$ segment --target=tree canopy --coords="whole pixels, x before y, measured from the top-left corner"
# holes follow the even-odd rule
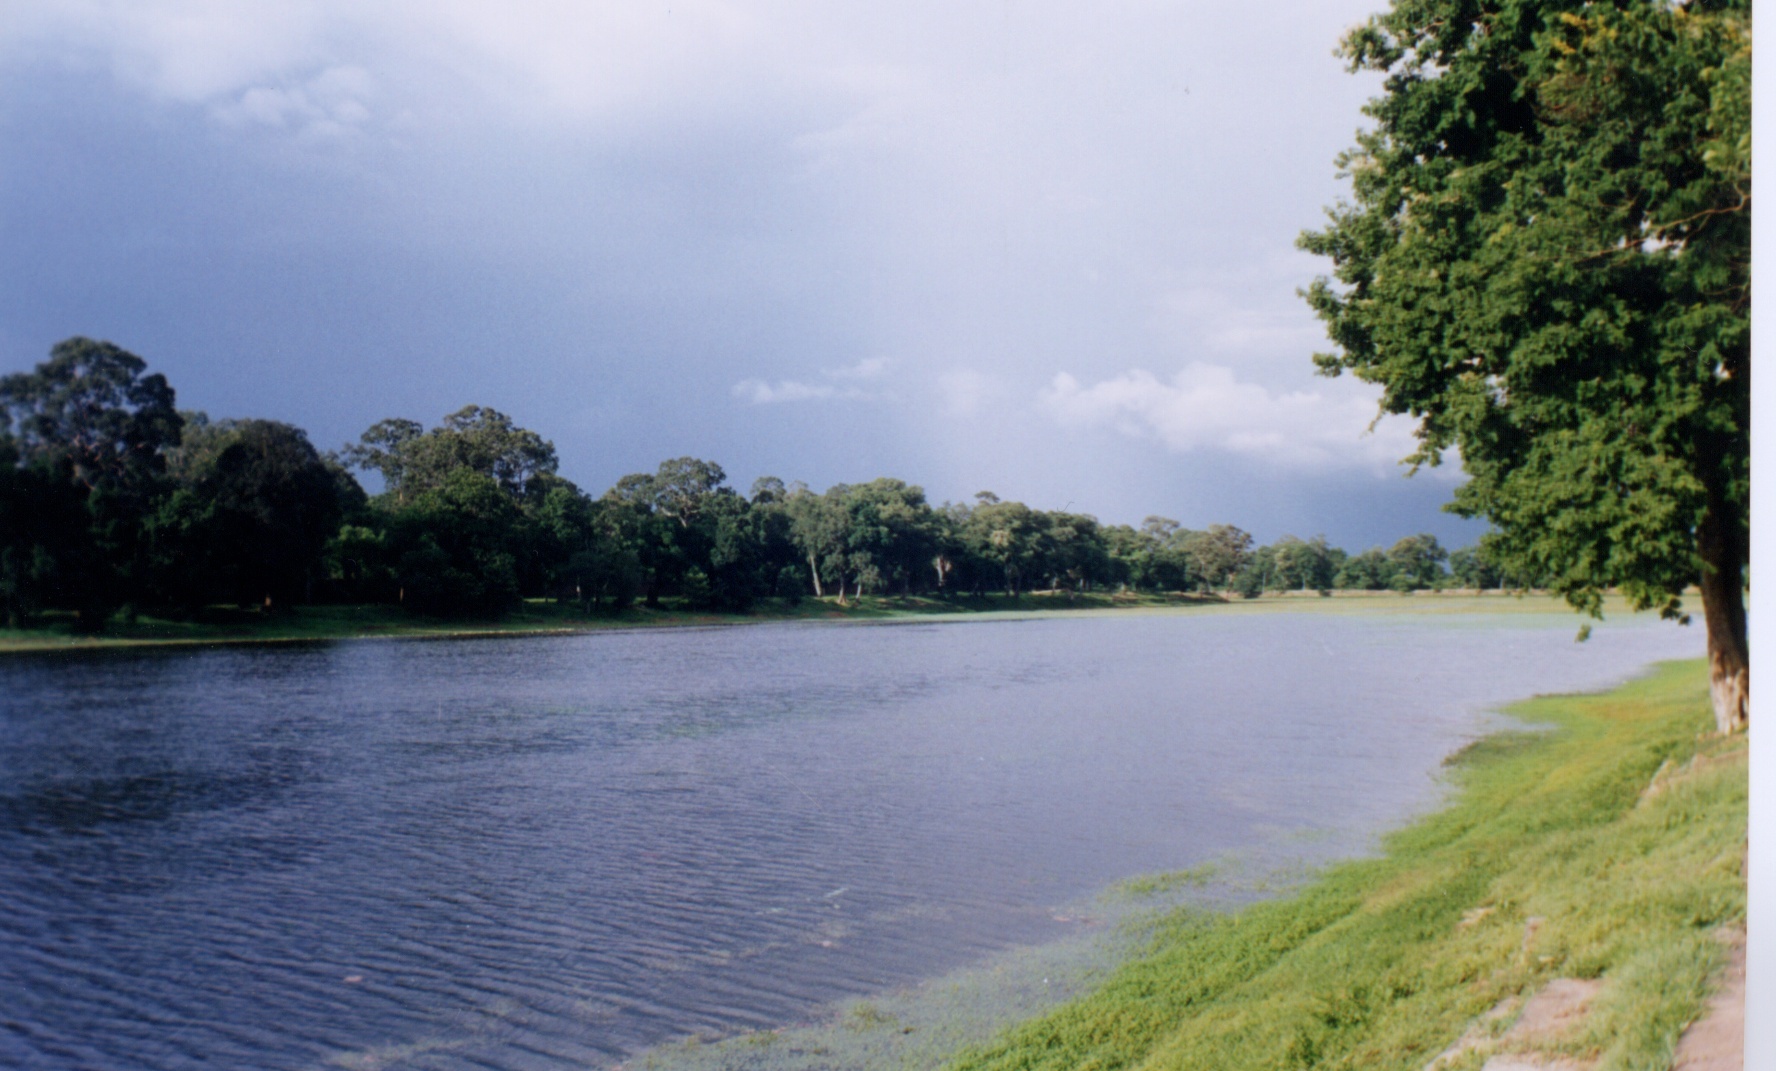
[[[10,422],[18,449],[24,461],[66,466],[69,476],[85,487],[137,488],[164,468],[163,451],[178,444],[183,420],[175,408],[175,394],[161,374],[147,374],[145,360],[111,343],[76,336],[54,345],[49,359],[32,370],[0,378],[0,407]]]
[[[8,544],[0,549],[0,592],[8,619],[17,621],[50,602],[76,608],[82,628],[97,629],[115,609],[143,595],[149,569],[142,525],[164,476],[166,451],[180,441],[183,419],[175,408],[175,393],[162,375],[147,373],[145,360],[111,343],[76,336],[59,343],[36,369],[0,378],[0,429],[12,464],[6,478]]]
[[[1351,67],[1385,73],[1385,92],[1365,108],[1374,124],[1339,161],[1353,193],[1302,246],[1333,260],[1333,277],[1317,280],[1306,295],[1339,349],[1316,358],[1323,372],[1351,372],[1384,388],[1382,409],[1419,418],[1416,464],[1436,465],[1454,448],[1468,476],[1450,506],[1455,512],[1492,521],[1487,549],[1505,571],[1542,577],[1580,609],[1596,614],[1604,588],[1618,588],[1636,605],[1681,618],[1684,589],[1701,585],[1718,719],[1723,729],[1744,726],[1748,683],[1743,592],[1749,548],[1749,3],[1636,0],[1398,0],[1342,43]]]
[[[537,475],[553,475],[558,463],[553,445],[533,431],[518,427],[508,415],[487,407],[470,405],[445,417],[439,426],[428,431],[418,422],[401,418],[386,419],[369,428],[357,442],[340,451],[344,460],[355,467],[379,472],[387,488],[402,499],[440,488],[452,472],[462,467],[489,477],[512,496],[522,496]]]
[[[33,371],[0,380],[0,617],[13,627],[72,611],[86,630],[141,609],[171,616],[279,612],[298,603],[391,603],[425,616],[495,618],[529,600],[552,599],[590,613],[619,613],[632,604],[745,612],[767,598],[906,596],[952,600],[1036,591],[1204,594],[1498,586],[1507,574],[1481,549],[1466,551],[1461,578],[1445,570],[1442,548],[1426,534],[1352,557],[1323,539],[1287,536],[1257,549],[1250,534],[1225,523],[1194,529],[1157,514],[1137,528],[1063,510],[1045,510],[982,491],[969,502],[934,505],[919,486],[889,477],[815,490],[765,475],[742,497],[715,461],[681,456],[618,479],[603,495],[591,495],[555,472],[555,447],[540,434],[485,406],[465,406],[430,429],[406,418],[379,421],[338,454],[321,454],[301,429],[278,421],[176,411],[171,387],[139,358],[109,344],[74,338]],[[347,463],[381,474],[383,491],[371,497],[355,480]]]

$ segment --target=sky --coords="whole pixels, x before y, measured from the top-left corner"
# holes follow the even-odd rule
[[[1125,524],[1162,514],[1192,527],[1236,523],[1265,542],[1290,533],[1358,549],[1424,530],[1462,546],[1484,529],[1440,511],[1461,474],[1453,464],[1407,477],[1411,422],[1377,418],[1376,388],[1315,375],[1310,355],[1330,345],[1297,292],[1330,266],[1294,248],[1345,190],[1335,167],[1379,82],[1347,71],[1332,50],[1377,4],[1344,0],[1235,5],[1200,0],[1063,3],[567,2],[563,0],[279,0],[0,0],[0,373],[31,368],[58,339],[81,334],[122,344],[171,380],[183,408],[288,421],[334,449],[386,416],[433,422],[468,403],[493,406],[556,443],[563,474],[593,493],[676,455],[714,459],[742,491],[763,474],[823,487],[891,475],[922,486],[935,503],[983,491]]]

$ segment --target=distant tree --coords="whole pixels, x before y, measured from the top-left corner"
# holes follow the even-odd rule
[[[1275,572],[1275,549],[1270,546],[1262,546],[1251,552],[1231,583],[1231,589],[1244,598],[1253,599],[1260,597],[1264,591],[1271,589]]]
[[[348,523],[343,524],[328,540],[323,550],[322,566],[328,581],[330,598],[334,601],[353,602],[395,602],[400,590],[390,533],[381,525]]]
[[[557,461],[554,445],[534,432],[517,426],[508,415],[487,407],[470,405],[445,417],[439,426],[426,432],[419,423],[399,418],[381,421],[366,431],[358,443],[345,446],[339,454],[352,467],[379,472],[398,503],[418,494],[442,486],[447,477],[460,468],[486,476],[515,499],[523,498],[533,477],[555,474]]]
[[[756,509],[745,498],[724,489],[724,493],[713,494],[704,499],[695,523],[706,533],[707,565],[699,563],[709,582],[708,605],[732,612],[744,612],[771,591],[777,566],[767,557],[765,511]]]
[[[559,601],[577,596],[574,583],[565,575],[569,559],[595,539],[594,503],[568,480],[550,475],[548,487],[536,480],[521,506],[523,517],[520,526],[524,539],[519,572],[521,591],[552,596]]]
[[[1096,518],[1088,515],[1052,511],[1048,516],[1049,571],[1052,576],[1054,587],[1067,587],[1073,590],[1088,590],[1097,585],[1112,583],[1116,573],[1111,564],[1108,544]]]
[[[557,598],[573,597],[585,610],[622,610],[631,604],[642,589],[645,577],[633,527],[624,522],[635,517],[632,507],[606,499],[590,500],[569,485],[552,488],[537,513],[537,521],[554,548],[549,583]]]
[[[1378,546],[1349,557],[1344,561],[1334,577],[1334,586],[1339,589],[1376,591],[1387,589],[1393,585],[1396,567],[1386,552]]]
[[[926,568],[939,549],[939,527],[935,513],[930,508],[921,489],[897,479],[881,478],[865,484],[847,485],[839,499],[844,528],[843,540],[853,576],[863,576],[866,568],[874,571],[868,574],[869,584],[880,591],[891,583],[904,592],[924,578]]]
[[[1225,587],[1244,565],[1253,545],[1253,539],[1248,533],[1232,525],[1214,524],[1204,531],[1190,533],[1183,543],[1183,549],[1190,559],[1193,570],[1211,589]]]
[[[177,445],[183,420],[176,409],[174,392],[161,374],[146,374],[146,361],[110,343],[75,336],[53,346],[50,358],[31,371],[0,378],[0,402],[10,419],[16,454],[25,465],[42,460],[65,466],[71,479],[89,489],[138,490],[151,483],[165,471],[165,451]]]
[[[54,345],[49,359],[31,371],[0,377],[0,404],[15,469],[32,470],[34,476],[13,478],[16,493],[41,503],[36,519],[19,524],[11,557],[19,591],[39,591],[53,579],[52,601],[76,607],[81,628],[97,631],[117,607],[143,594],[146,569],[143,523],[164,487],[165,452],[179,441],[182,419],[176,410],[174,392],[161,374],[147,374],[143,359],[108,342],[75,337]],[[78,513],[60,495],[69,494],[82,507]]]
[[[987,501],[984,492],[976,498],[983,503],[972,510],[962,534],[969,553],[992,566],[997,571],[1006,594],[1015,597],[1025,589],[1043,550],[1042,542],[1047,530],[1046,518],[1022,503],[997,500]]]
[[[781,598],[791,606],[798,604],[805,595],[805,578],[800,568],[791,564],[780,567],[773,584],[772,593]]]
[[[645,606],[659,608],[663,596],[674,587],[690,563],[679,526],[655,509],[652,474],[631,474],[621,478],[603,497],[610,520],[621,544],[633,551],[639,568]]]
[[[1482,590],[1501,587],[1503,583],[1503,574],[1487,560],[1476,547],[1463,547],[1450,552],[1449,561],[1450,572],[1455,583],[1460,587],[1477,590]]]
[[[0,616],[11,629],[28,626],[36,614],[54,605],[78,587],[78,578],[84,571],[102,568],[90,536],[84,495],[50,465],[19,466],[17,450],[10,436],[0,432]]]
[[[662,462],[655,472],[625,475],[606,494],[605,498],[626,508],[624,527],[629,544],[636,550],[645,575],[646,604],[659,607],[663,595],[679,590],[693,567],[701,574],[696,599],[715,598],[712,556],[720,520],[710,512],[725,513],[731,506],[747,504],[725,485],[726,475],[718,464],[688,456]]]
[[[1125,524],[1102,526],[1099,532],[1107,560],[1107,582],[1126,588],[1138,588],[1141,559],[1146,546],[1139,533],[1131,526]]]
[[[1392,572],[1390,584],[1400,590],[1421,590],[1435,587],[1445,576],[1443,565],[1449,556],[1435,537],[1428,533],[1401,538],[1386,553]]]
[[[1135,558],[1134,583],[1136,587],[1156,591],[1179,591],[1192,589],[1198,586],[1200,578],[1187,548],[1189,540],[1196,534],[1185,529],[1175,520],[1163,516],[1151,515],[1144,519],[1139,535],[1142,548]]]
[[[1164,544],[1182,529],[1179,521],[1158,515],[1148,515],[1143,521],[1140,531],[1151,543]]]
[[[810,590],[801,569],[803,557],[793,538],[793,521],[789,505],[792,496],[806,488],[802,485],[787,486],[773,479],[774,486],[761,493],[760,481],[755,482],[748,512],[757,539],[758,568],[768,594],[798,600]],[[785,579],[785,570],[789,570],[789,578]]]
[[[463,466],[450,472],[439,485],[415,496],[393,516],[393,532],[399,556],[397,567],[402,602],[413,612],[437,616],[498,616],[516,604],[520,596],[516,539],[520,514],[508,491],[491,476]]]
[[[339,452],[341,459],[354,468],[376,472],[382,477],[386,490],[395,496],[398,502],[405,500],[410,487],[423,482],[422,478],[409,479],[409,469],[414,460],[410,457],[411,445],[425,435],[424,426],[418,422],[401,418],[390,418],[374,424],[361,435],[359,443],[346,445]],[[415,494],[421,488],[414,486]]]
[[[842,553],[847,529],[845,512],[840,506],[840,498],[831,491],[824,495],[816,494],[801,486],[789,494],[785,501],[785,511],[789,520],[789,538],[807,565],[811,583],[817,597],[824,596],[822,564],[835,554]]]
[[[1543,578],[1582,612],[1598,613],[1605,588],[1619,588],[1634,606],[1682,617],[1681,593],[1698,583],[1702,594],[1717,726],[1725,732],[1746,725],[1749,670],[1744,602],[1749,545],[1751,4],[1747,1],[1540,0],[1477,5],[1464,0],[1399,0],[1343,40],[1351,67],[1385,74],[1384,93],[1366,107],[1374,124],[1340,160],[1355,199],[1332,210],[1327,228],[1302,236],[1305,249],[1332,258],[1334,279],[1319,279],[1307,294],[1339,351],[1315,359],[1329,375],[1347,370],[1384,388],[1382,408],[1418,418],[1416,464],[1434,464],[1455,447],[1469,476],[1450,508],[1495,524],[1483,544],[1509,571]]]
[[[726,475],[717,463],[689,457],[682,457],[661,463],[648,486],[653,506],[663,516],[673,519],[682,527],[691,527],[713,495],[725,490]]]
[[[1337,567],[1331,548],[1323,536],[1317,536],[1311,540],[1303,540],[1293,536],[1285,536],[1270,547],[1271,567],[1265,587],[1274,590],[1306,590],[1327,591],[1332,588]]]
[[[228,578],[229,594],[236,602],[278,603],[310,599],[328,539],[337,533],[348,503],[340,478],[351,480],[322,459],[302,430],[280,422],[255,419],[211,423],[200,415],[191,422],[193,443],[181,445],[180,476],[192,499],[199,504],[196,524],[184,531],[186,546],[201,542],[207,566]]]
[[[789,495],[790,490],[781,479],[773,476],[762,476],[755,480],[750,490],[749,499],[754,506],[782,503]]]

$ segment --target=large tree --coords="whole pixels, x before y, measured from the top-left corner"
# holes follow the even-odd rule
[[[1722,731],[1745,726],[1748,671],[1744,600],[1749,542],[1749,3],[1651,0],[1397,0],[1342,43],[1351,67],[1385,73],[1385,91],[1365,108],[1374,124],[1339,161],[1354,192],[1302,246],[1333,259],[1335,280],[1318,279],[1307,295],[1340,352],[1316,358],[1328,375],[1345,370],[1384,387],[1382,409],[1419,418],[1415,464],[1435,464],[1454,447],[1468,475],[1450,508],[1493,523],[1485,550],[1507,572],[1543,577],[1579,609],[1597,614],[1605,588],[1619,588],[1635,606],[1682,618],[1682,593],[1694,583],[1702,593],[1715,712]]]
[[[465,468],[490,478],[515,499],[525,497],[536,477],[554,475],[558,464],[554,445],[533,431],[517,426],[508,415],[487,407],[471,405],[445,417],[440,426],[427,431],[417,422],[396,417],[381,421],[364,432],[359,443],[346,445],[339,453],[346,463],[356,468],[379,471],[398,504],[424,492],[441,488],[454,471]]]
[[[146,569],[142,522],[162,488],[166,451],[179,443],[182,420],[175,407],[175,394],[162,375],[147,373],[143,359],[111,343],[77,336],[55,344],[49,358],[31,371],[0,377],[0,432],[10,431],[0,462],[15,469],[6,479],[23,515],[10,517],[0,555],[0,587],[6,590],[7,615],[17,617],[49,602],[75,606],[82,629],[98,630],[118,605],[142,595]]]
[[[263,605],[310,599],[327,540],[336,534],[349,502],[350,475],[327,465],[300,428],[274,421],[251,419],[200,423],[188,439],[201,441],[209,455],[191,462],[190,489],[211,508],[212,529],[218,545],[215,559],[233,590],[228,593],[238,602],[263,601]]]

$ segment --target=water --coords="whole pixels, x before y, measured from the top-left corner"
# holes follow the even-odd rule
[[[1488,708],[1530,693],[1605,686],[1655,659],[1700,654],[1701,632],[1646,621],[1609,624],[1576,646],[1571,616],[1399,617],[1270,614],[1109,616],[872,627],[796,625],[480,641],[382,642],[12,658],[0,662],[0,1066],[27,1069],[604,1067],[663,1039],[791,1023],[836,998],[876,992],[1071,931],[1063,906],[1130,875],[1179,868],[1266,844],[1351,844],[1435,802],[1438,759],[1483,728]]]

